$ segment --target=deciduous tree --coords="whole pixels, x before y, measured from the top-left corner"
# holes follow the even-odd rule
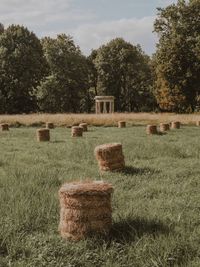
[[[151,92],[152,84],[151,73],[149,64],[149,59],[143,52],[139,46],[135,46],[125,41],[121,38],[116,38],[110,42],[106,45],[104,45],[98,49],[96,58],[95,59],[95,66],[97,70],[98,80],[98,93],[100,94],[111,95],[115,96],[116,110],[119,111],[138,111],[148,103],[148,97],[153,98]]]
[[[39,87],[38,96],[39,94],[39,105],[42,111],[45,111],[48,106],[48,112],[55,112],[55,107],[57,107],[57,112],[81,112],[84,108],[84,101],[86,97],[86,90],[88,86],[88,69],[87,62],[86,58],[82,55],[80,49],[74,43],[71,37],[64,34],[60,34],[54,39],[49,37],[45,37],[42,41],[43,48],[44,54],[49,66],[49,74]]]
[[[36,110],[36,104],[35,91],[37,86],[44,75],[46,70],[46,62],[43,56],[42,45],[41,47],[40,41],[33,32],[31,32],[26,28],[22,26],[16,25],[11,25],[0,34],[0,98],[2,99],[1,112],[10,113],[22,113],[34,111]]]
[[[199,58],[200,50],[200,1],[196,0],[185,1],[183,0],[178,0],[177,4],[171,5],[163,9],[158,9],[158,17],[155,23],[155,31],[158,33],[159,41],[155,58],[155,94],[160,107],[164,110],[173,111],[192,111],[195,109],[200,92],[200,56]]]

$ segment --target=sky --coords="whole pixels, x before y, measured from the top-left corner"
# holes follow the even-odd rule
[[[0,0],[0,21],[6,27],[10,24],[18,24],[26,26],[30,30],[36,33],[37,37],[42,37],[47,36],[56,37],[57,34],[62,33],[70,34],[73,38],[75,42],[80,48],[85,55],[88,55],[92,49],[96,49],[103,44],[108,43],[112,38],[121,37],[134,44],[140,44],[142,48],[147,54],[151,55],[155,50],[157,39],[156,35],[153,31],[153,25],[157,12],[156,7],[165,7],[170,4],[176,3],[176,0]]]

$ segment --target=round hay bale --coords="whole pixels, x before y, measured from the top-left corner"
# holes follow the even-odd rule
[[[71,136],[74,137],[82,137],[83,133],[83,128],[78,126],[73,126],[71,129]]]
[[[163,132],[171,130],[170,129],[170,125],[166,123],[160,123],[160,132]]]
[[[60,215],[59,232],[63,238],[72,240],[77,241],[87,237],[91,235],[98,234],[108,234],[110,230],[112,223],[111,195],[113,191],[112,185],[101,181],[95,181],[93,182],[67,183],[62,186],[59,191],[60,207]]]
[[[42,129],[38,129],[36,132],[37,140],[38,142],[45,141],[50,141],[50,130],[46,128],[40,128]]]
[[[96,159],[97,159],[100,171],[118,171],[124,169],[125,165],[124,156],[122,150],[122,144],[118,143],[113,143],[109,144],[105,144],[97,146],[94,151]]]
[[[9,131],[9,125],[6,123],[2,123],[1,125],[0,123],[0,127],[1,131]]]
[[[83,132],[87,132],[88,130],[88,124],[86,123],[81,123],[80,122],[79,127],[82,127],[83,128]]]
[[[146,133],[150,135],[151,134],[157,134],[158,133],[157,130],[157,126],[155,125],[147,125],[146,129]]]
[[[54,124],[50,122],[46,122],[46,128],[49,129],[54,129]]]
[[[176,121],[171,123],[171,128],[174,129],[180,129],[180,122]]]
[[[126,122],[124,121],[118,121],[118,128],[125,128],[126,126]]]
[[[200,121],[196,121],[196,126],[200,126]]]

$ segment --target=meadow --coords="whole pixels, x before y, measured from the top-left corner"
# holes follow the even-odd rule
[[[0,267],[101,267],[175,267],[179,266],[188,267],[200,267],[200,196],[199,192],[200,184],[200,127],[192,126],[184,126],[179,130],[171,130],[165,135],[146,136],[145,126],[128,124],[128,128],[120,129],[113,127],[89,127],[89,132],[85,133],[83,138],[71,138],[69,129],[65,127],[59,127],[51,131],[51,142],[36,143],[35,133],[37,128],[29,127],[10,128],[10,132],[0,132]],[[93,237],[79,242],[71,242],[63,240],[58,234],[59,214],[59,207],[58,190],[63,183],[70,181],[79,181],[84,179],[103,180],[113,183],[114,191],[112,199],[113,215],[113,224],[110,234],[104,238]],[[94,155],[94,148],[98,145],[111,142],[122,142],[126,166],[125,171],[100,174]]]

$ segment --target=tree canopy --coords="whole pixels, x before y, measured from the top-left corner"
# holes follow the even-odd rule
[[[43,55],[42,47],[40,41],[35,34],[31,32],[26,28],[22,26],[16,25],[11,25],[0,34],[0,100],[3,105],[1,105],[1,112],[12,113],[22,113],[34,111],[36,108],[35,87],[39,84],[45,73],[47,65],[45,59]]]
[[[42,111],[55,112],[80,112],[82,107],[81,108],[82,101],[86,92],[88,79],[87,60],[81,53],[80,49],[75,45],[71,37],[64,34],[60,34],[55,39],[48,37],[42,39],[42,43],[44,55],[47,61],[49,68],[47,77],[44,79],[38,88],[38,100],[39,106]]]
[[[200,2],[196,0],[185,1],[180,0],[175,4],[171,5],[164,9],[158,9],[158,17],[155,23],[155,30],[158,34],[159,40],[155,57],[155,73],[156,77],[155,82],[155,94],[160,107],[164,110],[173,111],[185,111],[189,110],[194,111],[197,104],[200,93],[200,56],[199,58],[200,50]]]
[[[116,38],[94,50],[86,58],[71,36],[64,34],[60,34],[53,38],[47,36],[39,40],[36,35],[23,26],[17,25],[11,25],[6,28],[0,22],[0,113],[15,113],[44,112],[94,112],[94,95],[111,95],[115,97],[115,111],[119,112],[144,111],[156,111],[191,112],[200,109],[200,0],[178,0],[176,4],[172,4],[164,8],[158,8],[158,13],[155,21],[154,28],[158,36],[158,42],[156,52],[151,57],[145,54],[139,45],[128,42],[121,38]]]
[[[149,64],[150,59],[143,52],[139,46],[135,46],[130,43],[125,41],[121,38],[116,38],[108,43],[107,45],[104,45],[98,49],[94,61],[95,66],[97,71],[98,79],[97,89],[98,93],[107,95],[111,95],[115,96],[115,103],[117,111],[137,111],[141,109],[141,106],[145,106],[147,102],[152,100],[146,98],[153,98],[151,93],[152,87],[151,72]]]

